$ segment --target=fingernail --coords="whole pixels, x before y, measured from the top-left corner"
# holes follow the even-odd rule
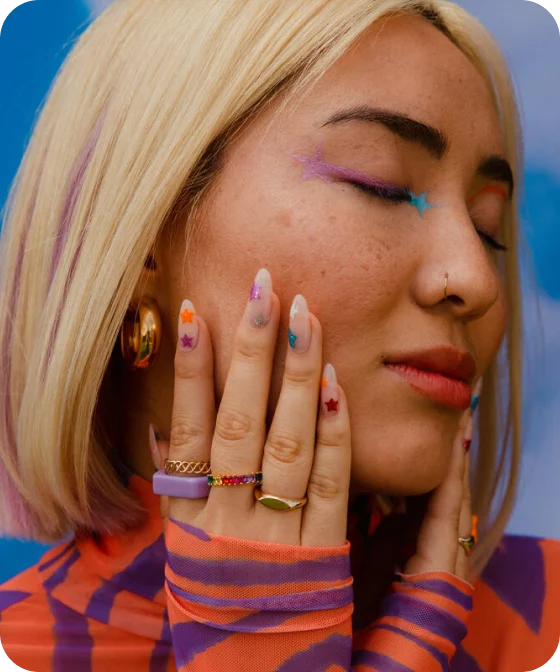
[[[332,364],[328,363],[325,367],[323,373],[321,385],[321,411],[324,415],[328,416],[337,415],[339,408],[339,397],[336,372]]]
[[[463,446],[466,453],[469,452],[472,440],[473,428],[473,422],[472,417],[469,417],[465,429],[463,439]]]
[[[197,320],[195,307],[191,301],[185,299],[182,303],[178,321],[178,338],[179,348],[183,351],[190,351],[194,350],[198,343],[199,333],[199,329]]]
[[[470,408],[473,414],[476,409],[478,405],[482,388],[483,381],[482,376],[476,384],[472,395]]]
[[[153,424],[149,422],[149,445],[152,458],[154,465],[157,470],[161,470],[161,459],[158,448],[156,439],[155,430]]]
[[[261,268],[256,275],[251,290],[246,312],[247,318],[250,324],[259,328],[266,326],[270,320],[271,312],[272,279],[269,271],[265,268]]]
[[[305,353],[309,348],[311,337],[311,331],[308,307],[306,300],[302,295],[298,294],[294,299],[290,311],[289,330],[288,334],[290,347],[297,353]]]

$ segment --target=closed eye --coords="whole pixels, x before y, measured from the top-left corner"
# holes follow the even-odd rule
[[[410,190],[388,184],[376,184],[378,185],[368,184],[357,181],[348,181],[348,183],[365,193],[369,195],[378,197],[394,203],[403,203],[412,201],[412,195]]]
[[[413,195],[410,190],[388,184],[384,185],[378,184],[379,185],[368,184],[357,181],[347,181],[347,183],[355,187],[359,190],[371,196],[377,197],[395,204],[406,203],[411,203]],[[507,247],[503,245],[483,230],[475,227],[479,236],[489,245],[494,249],[500,251],[508,251]]]

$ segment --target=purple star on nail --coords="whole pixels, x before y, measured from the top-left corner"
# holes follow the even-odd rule
[[[185,334],[181,339],[181,341],[184,347],[191,347],[192,349],[192,345],[194,338],[190,337]]]
[[[260,292],[261,287],[255,284],[252,285],[250,296],[250,300],[259,300],[261,299]]]

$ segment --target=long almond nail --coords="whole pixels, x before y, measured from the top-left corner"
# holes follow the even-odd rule
[[[463,440],[463,445],[465,452],[469,452],[472,440],[473,428],[473,421],[471,416],[467,422],[465,429]]]
[[[309,348],[311,340],[311,328],[307,301],[303,296],[298,294],[294,299],[290,310],[289,329],[288,337],[290,346],[296,353],[305,353]]]
[[[271,314],[271,309],[272,279],[270,272],[265,268],[261,268],[256,275],[251,290],[246,311],[247,318],[250,324],[258,328],[265,327],[270,320]]]
[[[321,386],[321,411],[325,416],[337,415],[339,408],[339,396],[336,372],[332,364],[328,363],[324,368]]]
[[[179,348],[183,351],[192,351],[197,346],[199,337],[199,329],[196,314],[196,310],[193,303],[189,300],[185,299],[182,303],[178,321],[178,330]]]
[[[481,377],[476,384],[472,395],[470,408],[473,413],[476,409],[478,405],[481,393],[483,380]]]
[[[161,459],[158,447],[153,424],[149,422],[149,445],[152,458],[154,465],[157,470],[161,470]]]

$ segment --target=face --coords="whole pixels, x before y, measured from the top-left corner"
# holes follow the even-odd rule
[[[229,365],[234,333],[241,318],[254,275],[261,266],[269,269],[283,309],[269,403],[269,424],[280,393],[286,351],[289,310],[295,293],[302,293],[323,327],[324,362],[333,362],[349,402],[353,445],[352,490],[414,495],[428,492],[444,479],[462,411],[417,391],[385,364],[402,353],[449,345],[471,355],[477,366],[471,389],[496,355],[505,332],[505,295],[496,259],[507,252],[494,250],[487,237],[503,240],[501,224],[509,195],[506,167],[494,157],[503,155],[500,128],[489,91],[470,61],[441,33],[421,17],[400,17],[370,28],[303,98],[291,102],[278,113],[279,103],[271,104],[226,152],[224,166],[202,213],[200,229],[186,259],[181,234],[160,245],[167,333],[173,334],[181,299],[190,298],[209,326],[214,345],[217,400],[221,398]],[[401,120],[400,114],[439,131],[444,139]],[[444,277],[448,272],[448,299],[444,300]]]

